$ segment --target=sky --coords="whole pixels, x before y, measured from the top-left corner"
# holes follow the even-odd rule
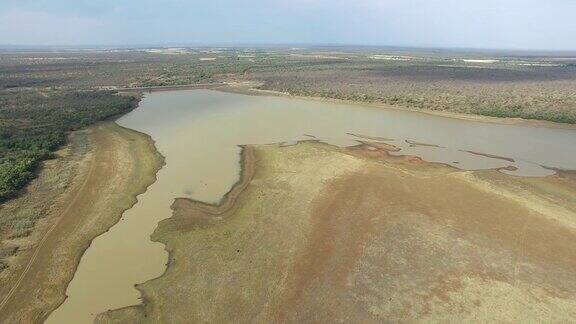
[[[576,50],[576,0],[201,0],[0,0],[0,45],[60,45],[64,46],[85,45],[121,46],[138,45],[219,45],[274,44],[375,45],[421,47],[570,50]]]

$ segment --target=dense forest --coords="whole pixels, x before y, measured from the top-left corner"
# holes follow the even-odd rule
[[[64,143],[66,132],[77,129],[103,119],[126,111],[130,109],[135,98],[128,96],[122,96],[110,91],[45,90],[1,90],[0,95],[0,202],[13,196],[33,177],[39,162],[52,156],[54,150]]]

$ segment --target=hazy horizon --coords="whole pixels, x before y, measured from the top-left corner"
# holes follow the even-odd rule
[[[505,3],[495,0],[461,2],[456,0],[333,0],[246,0],[242,1],[216,0],[208,2],[169,0],[160,3],[150,0],[137,1],[133,0],[117,1],[58,0],[20,1],[11,0],[0,3],[0,45],[7,47],[126,47],[149,46],[288,46],[292,45],[315,46],[354,46],[463,49],[576,51],[576,20],[572,17],[576,9],[576,2],[568,0],[551,0],[544,3],[534,0],[510,0]]]

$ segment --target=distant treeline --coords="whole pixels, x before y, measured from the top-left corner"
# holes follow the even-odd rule
[[[26,90],[13,91],[4,89],[0,94],[0,202],[12,197],[32,179],[40,161],[50,158],[55,150],[65,142],[66,132],[80,128],[106,118],[129,110],[135,98],[128,96],[122,96],[110,91],[44,90],[46,91]]]
[[[50,157],[53,151],[64,142],[66,132],[129,109],[132,98],[120,96],[112,92],[96,91],[111,86],[128,87],[180,85],[224,81],[247,81],[260,83],[262,89],[275,90],[303,96],[317,96],[365,102],[378,102],[412,108],[503,117],[518,117],[576,124],[576,65],[571,61],[560,58],[550,65],[549,58],[504,59],[497,63],[478,66],[438,54],[421,57],[409,55],[402,60],[374,59],[373,53],[360,50],[342,53],[276,49],[231,49],[196,50],[180,55],[151,54],[143,51],[107,52],[42,53],[0,54],[0,202],[12,196],[30,180],[39,161]],[[72,90],[78,88],[95,90],[91,91]]]

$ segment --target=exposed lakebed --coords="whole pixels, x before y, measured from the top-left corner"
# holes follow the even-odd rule
[[[360,141],[378,140],[397,147],[399,151],[392,154],[420,156],[425,161],[443,163],[467,170],[507,168],[504,172],[517,176],[544,176],[554,174],[553,169],[576,169],[576,154],[572,151],[576,140],[576,131],[572,130],[486,123],[441,117],[418,113],[280,97],[251,96],[204,90],[154,92],[146,96],[137,109],[118,120],[119,125],[151,135],[160,153],[166,157],[166,164],[157,175],[157,181],[138,197],[138,203],[124,214],[122,220],[106,233],[95,239],[82,258],[75,276],[67,290],[68,297],[64,304],[51,315],[47,322],[91,322],[99,312],[140,303],[140,294],[133,285],[155,278],[164,272],[168,256],[162,244],[150,241],[150,236],[159,221],[171,216],[170,206],[176,198],[185,197],[209,203],[218,203],[239,177],[241,145],[252,144],[287,143],[313,139],[340,146],[356,145]]]

